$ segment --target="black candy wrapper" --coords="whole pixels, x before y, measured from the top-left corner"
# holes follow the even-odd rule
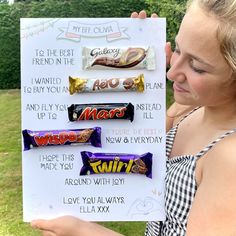
[[[131,121],[132,123],[134,116],[134,106],[130,103],[107,103],[105,104],[73,104],[69,107],[68,108],[68,116],[70,121],[92,120],[99,120],[118,119],[126,119]]]
[[[124,173],[129,174],[133,173],[146,175],[147,177],[152,178],[152,153],[148,152],[141,155],[134,154],[116,153],[94,153],[86,151],[82,151],[81,155],[83,163],[83,167],[81,168],[80,175],[100,174],[103,173]]]

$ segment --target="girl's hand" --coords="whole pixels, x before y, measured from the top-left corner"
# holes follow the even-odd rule
[[[169,42],[167,42],[165,47],[166,57],[166,65],[169,66],[170,64],[170,62],[173,52],[171,48],[171,43]]]
[[[31,222],[31,226],[34,228],[41,230],[43,236],[96,236],[121,236],[121,235],[113,231],[98,224],[85,221],[84,221],[72,216],[65,216],[50,220],[35,220]]]
[[[143,19],[147,18],[147,16],[146,11],[142,10],[143,11],[138,12],[140,13],[134,12],[131,14],[131,18],[138,18]],[[151,17],[153,18],[157,18],[159,16],[155,13],[152,13]]]

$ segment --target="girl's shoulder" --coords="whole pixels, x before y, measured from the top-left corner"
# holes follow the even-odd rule
[[[213,155],[216,161],[220,163],[225,162],[229,164],[230,165],[234,163],[236,168],[236,144],[235,146],[236,140],[236,129],[232,129],[232,130],[227,132],[223,135],[221,136],[225,138],[221,138],[223,139],[214,146],[211,154],[211,151],[209,154]],[[236,175],[236,172],[235,173]]]
[[[195,106],[185,105],[179,104],[175,102],[168,108],[166,115],[166,130],[167,132],[173,127],[188,113],[195,108]]]
[[[201,168],[200,174],[201,178],[193,204],[191,208],[188,220],[188,234],[201,235],[201,232],[210,232],[206,235],[235,235],[236,203],[235,199],[236,195],[236,187],[235,183],[236,179],[236,133],[232,133],[213,146],[213,147],[203,158],[199,159],[200,163],[198,161],[197,166]],[[198,229],[200,225],[201,230]]]
[[[218,140],[215,140],[215,146],[214,144],[210,151],[208,151],[204,159],[205,159],[204,164],[205,169],[204,167],[205,172],[209,175],[211,174],[214,179],[218,179],[218,177],[223,176],[229,175],[233,178],[236,179],[236,144],[235,146],[236,140],[236,134],[235,130],[233,130],[226,132],[224,136],[223,134]]]

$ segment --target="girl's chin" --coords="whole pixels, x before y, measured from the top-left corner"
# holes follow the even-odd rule
[[[178,92],[178,94],[174,92],[174,101],[178,103],[178,104],[185,105],[195,105],[190,101],[192,100],[186,97],[188,96],[183,96],[181,93],[181,96]]]

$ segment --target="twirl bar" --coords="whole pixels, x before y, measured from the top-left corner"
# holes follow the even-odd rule
[[[100,120],[117,119],[121,119],[130,120],[132,123],[134,116],[134,106],[130,103],[107,103],[105,104],[73,104],[69,107],[68,108],[68,116],[70,121],[92,120]]]
[[[83,167],[81,168],[80,175],[100,174],[105,173],[112,173],[110,174],[119,173],[124,173],[129,174],[133,173],[146,175],[147,177],[152,178],[152,153],[148,152],[141,155],[134,154],[114,153],[94,153],[86,151],[82,151],[81,155],[83,163]]]
[[[33,147],[51,146],[58,145],[62,145],[83,144],[89,144],[96,147],[101,147],[101,128],[99,127],[93,127],[95,128],[80,129],[58,130],[33,131],[26,129],[22,131],[24,142],[24,151],[29,150]]]

